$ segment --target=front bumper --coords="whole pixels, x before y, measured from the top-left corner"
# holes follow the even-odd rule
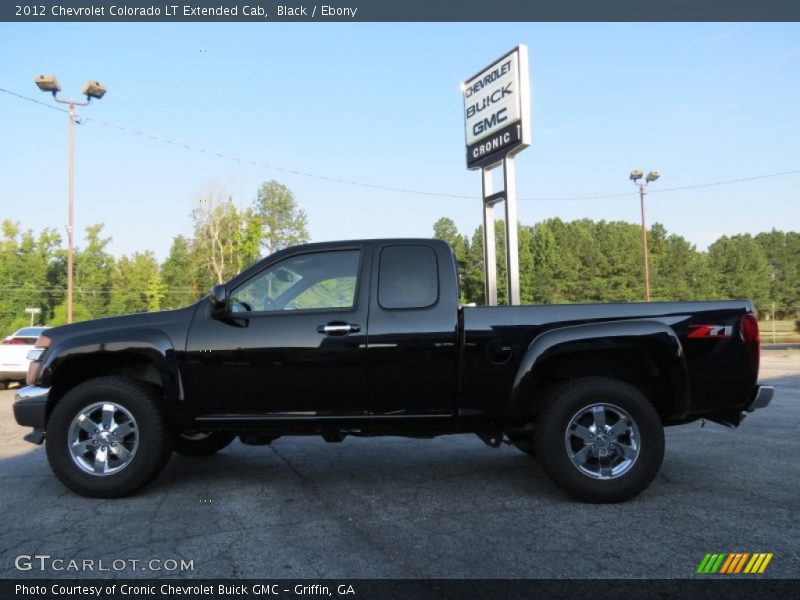
[[[774,387],[770,386],[765,386],[756,386],[753,396],[745,407],[745,411],[752,412],[757,409],[764,408],[770,404],[774,394]]]
[[[38,429],[44,430],[46,423],[46,411],[49,392],[50,388],[46,388],[35,386],[27,386],[18,390],[15,395],[15,402],[13,406],[14,416],[16,421],[19,425],[31,427]]]

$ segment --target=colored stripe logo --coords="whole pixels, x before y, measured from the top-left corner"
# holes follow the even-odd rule
[[[697,568],[696,573],[701,574],[760,574],[764,572],[767,566],[773,557],[773,553],[707,553]]]

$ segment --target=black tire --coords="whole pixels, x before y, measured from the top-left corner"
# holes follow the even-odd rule
[[[561,386],[549,397],[538,418],[535,436],[535,448],[543,467],[557,486],[578,500],[593,503],[612,503],[628,500],[646,488],[658,473],[664,455],[664,434],[661,419],[651,403],[640,391],[623,381],[602,377],[590,377],[571,381]],[[614,415],[614,409],[620,409],[626,413],[638,429],[638,451],[630,464],[616,475],[603,479],[587,474],[572,462],[567,444],[569,440],[573,452],[591,443],[583,443],[576,434],[567,439],[567,428],[580,411],[599,404],[609,408],[609,414]],[[602,463],[592,454],[587,454],[589,470]],[[613,460],[622,462],[625,458],[616,446],[612,446]],[[630,436],[621,440],[626,446],[632,445]],[[591,452],[600,452],[597,445]]]
[[[524,453],[532,457],[536,457],[535,445],[533,431],[521,431],[514,431],[506,432],[506,436],[511,444]]]
[[[137,380],[115,376],[108,376],[89,380],[68,391],[56,404],[48,420],[46,440],[46,454],[52,470],[63,484],[74,492],[88,497],[114,498],[127,496],[151,482],[161,473],[169,460],[172,449],[172,435],[168,427],[159,396],[155,388]],[[101,402],[111,402],[127,411],[133,416],[138,444],[129,462],[118,471],[102,475],[90,473],[81,468],[71,454],[68,442],[71,426],[78,415],[92,405]]]
[[[178,434],[173,441],[173,449],[175,453],[187,457],[203,457],[212,455],[225,448],[235,439],[235,435],[222,432],[212,432],[203,434]]]

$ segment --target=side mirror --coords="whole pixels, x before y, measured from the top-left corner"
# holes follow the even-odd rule
[[[227,290],[225,286],[226,285],[219,284],[212,286],[209,297],[213,315],[217,316],[225,312],[227,307]]]

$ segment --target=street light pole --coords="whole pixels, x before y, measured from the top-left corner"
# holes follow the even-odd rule
[[[67,234],[68,244],[67,267],[67,323],[73,323],[73,283],[74,261],[74,127],[77,115],[75,106],[88,106],[92,98],[101,99],[106,92],[106,87],[96,81],[87,81],[82,92],[87,98],[86,102],[72,100],[61,100],[56,95],[61,89],[55,77],[50,75],[40,75],[34,80],[40,90],[51,93],[55,102],[69,105],[68,114],[68,217]]]
[[[647,303],[651,300],[650,288],[649,259],[649,252],[647,238],[646,215],[646,206],[647,186],[658,179],[661,174],[657,171],[650,171],[647,175],[644,182],[639,182],[643,175],[643,170],[636,169],[630,173],[629,177],[639,189],[641,211],[643,260],[644,267],[643,271],[644,287],[644,298]]]
[[[646,303],[650,301],[649,261],[649,253],[647,239],[646,216],[645,201],[646,203],[646,185],[640,185],[639,186],[640,195],[642,231],[642,242],[644,262],[644,279],[645,299]]]
[[[68,215],[67,236],[68,240],[67,273],[67,323],[72,323],[73,317],[73,280],[74,258],[74,244],[73,240],[74,224],[74,136],[75,108],[74,103],[70,101],[69,108],[68,143]]]
[[[74,262],[74,127],[77,114],[74,106],[87,106],[90,101],[80,102],[72,100],[61,100],[54,95],[54,100],[58,103],[69,104],[68,114],[69,118],[68,131],[68,219],[67,232],[68,244],[67,267],[67,323],[73,323],[73,284]]]

